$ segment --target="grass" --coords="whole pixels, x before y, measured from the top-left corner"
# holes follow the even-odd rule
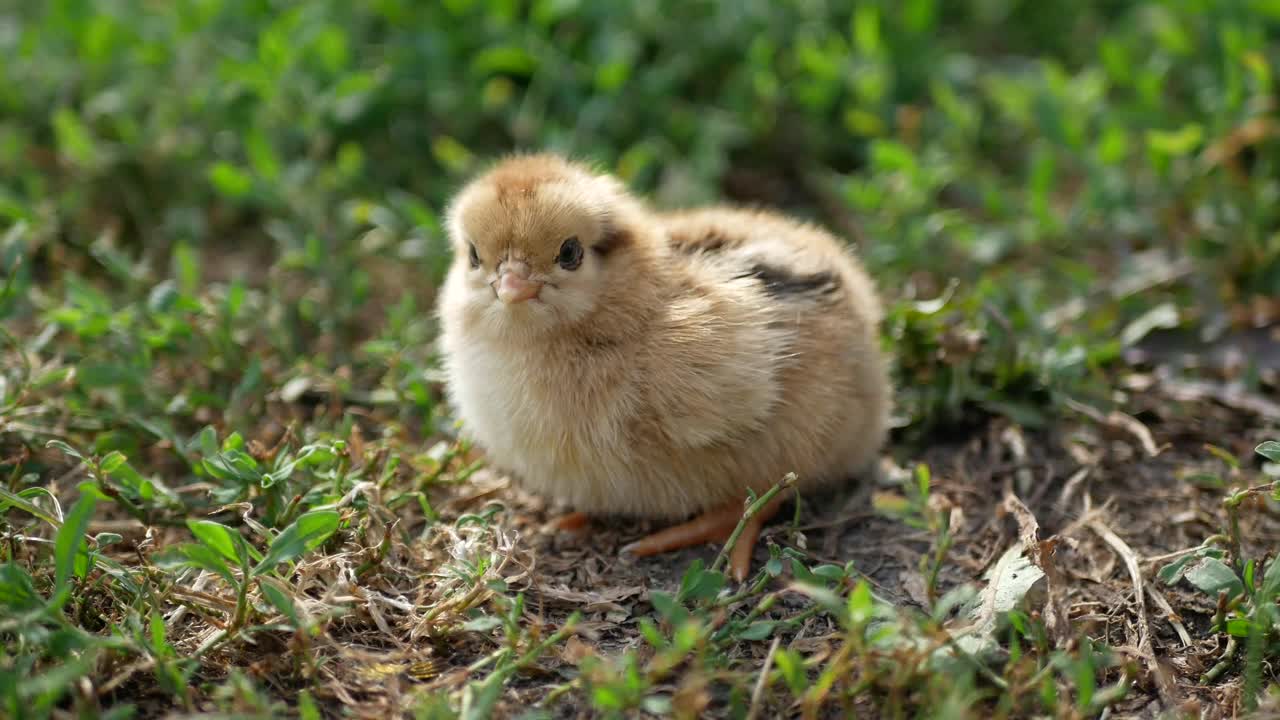
[[[13,717],[242,716],[575,717],[688,716],[1094,717],[1154,712],[1213,717],[1278,711],[1280,406],[1276,405],[1280,267],[1275,90],[1280,13],[1270,0],[826,3],[314,2],[215,0],[170,5],[117,0],[0,5],[0,471],[0,714]],[[628,563],[616,551],[648,526],[624,519],[597,521],[589,539],[544,531],[550,510],[484,466],[483,453],[460,442],[440,389],[431,306],[449,257],[438,219],[447,196],[484,160],[515,147],[555,149],[595,159],[665,206],[722,200],[773,205],[825,224],[854,242],[884,291],[899,410],[882,474],[827,498],[802,498],[769,527],[747,583],[729,583],[716,547]]]

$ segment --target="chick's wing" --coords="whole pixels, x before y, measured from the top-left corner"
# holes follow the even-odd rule
[[[646,347],[644,389],[650,417],[666,441],[674,446],[695,447],[738,440],[762,427],[781,398],[780,373],[789,356],[792,338],[785,322],[780,321],[777,308],[769,303],[752,279],[708,271],[701,276],[692,273],[666,305],[662,319]]]

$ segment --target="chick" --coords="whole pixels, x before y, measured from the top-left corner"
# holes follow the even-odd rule
[[[638,557],[705,542],[724,542],[740,520],[748,489],[759,494],[793,471],[801,492],[844,481],[867,469],[885,438],[891,393],[877,329],[882,310],[869,276],[838,240],[820,229],[760,210],[709,208],[661,214],[632,196],[618,179],[553,154],[508,157],[466,185],[447,208],[447,229],[456,255],[437,303],[442,325],[441,346],[450,402],[468,433],[494,465],[534,492],[564,501],[579,513],[645,516],[684,521],[623,548]],[[762,523],[777,510],[777,502],[746,525],[729,562],[734,578],[745,580]]]

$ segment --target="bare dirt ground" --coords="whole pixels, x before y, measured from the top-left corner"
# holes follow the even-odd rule
[[[939,578],[940,589],[980,580],[983,572],[1034,523],[1053,568],[1048,602],[1039,612],[1063,612],[1072,635],[1086,635],[1117,648],[1141,667],[1134,690],[1112,710],[1119,716],[1153,717],[1162,703],[1196,715],[1219,717],[1238,705],[1240,688],[1239,663],[1231,663],[1208,683],[1201,680],[1224,654],[1225,635],[1208,631],[1216,603],[1196,590],[1155,580],[1158,568],[1226,527],[1222,488],[1203,488],[1187,479],[1197,473],[1218,473],[1231,483],[1231,473],[1205,446],[1209,442],[1245,460],[1242,472],[1255,473],[1254,445],[1276,435],[1276,423],[1208,399],[1182,403],[1154,391],[1136,397],[1127,418],[1086,416],[1034,434],[1001,420],[974,426],[966,439],[929,448],[916,458],[897,453],[900,467],[924,461],[933,469],[932,501],[950,509],[955,542]],[[646,653],[636,621],[652,611],[646,597],[653,590],[674,591],[684,570],[698,557],[709,564],[717,549],[706,547],[638,561],[620,560],[617,549],[653,526],[624,519],[599,518],[586,530],[571,534],[547,529],[555,510],[511,487],[505,479],[482,471],[468,485],[437,499],[444,517],[457,517],[498,501],[507,511],[496,515],[495,533],[507,539],[510,564],[502,570],[512,589],[524,592],[527,611],[556,628],[576,609],[585,613],[579,632],[558,656],[529,668],[514,682],[498,708],[508,714],[542,701],[573,676],[569,671],[584,655],[616,656],[628,649]],[[872,496],[894,490],[890,472],[826,498],[804,498],[798,517],[790,506],[765,532],[755,562],[765,562],[769,543],[792,548],[817,561],[841,564],[851,560],[882,596],[904,607],[924,607],[928,601],[919,560],[931,547],[929,534],[876,513]],[[334,681],[335,698],[375,714],[414,685],[411,661],[420,652],[378,647],[348,658],[366,667],[382,653],[391,664],[375,686]],[[1280,515],[1275,506],[1258,501],[1241,513],[1245,555],[1260,558],[1280,546]],[[488,648],[444,642],[433,648],[427,686],[444,688],[466,679],[466,668]],[[781,642],[813,652],[836,643],[838,629],[822,615],[785,634]],[[747,667],[763,664],[769,643],[740,647],[735,662]],[[571,717],[589,712],[570,701],[553,705],[556,715]],[[713,687],[707,709],[714,716],[717,703]],[[786,598],[779,611],[804,598]],[[1019,514],[1016,497],[1030,512]],[[439,543],[426,553],[446,551]]]
[[[965,583],[981,584],[984,572],[1010,547],[1021,545],[1037,557],[1048,576],[1047,593],[1028,608],[1054,628],[1067,648],[1086,636],[1115,650],[1134,668],[1134,686],[1110,711],[1113,717],[1155,717],[1163,707],[1199,717],[1230,717],[1241,708],[1243,652],[1230,653],[1227,635],[1212,628],[1215,600],[1184,583],[1170,585],[1157,578],[1158,569],[1224,532],[1230,522],[1222,501],[1232,489],[1264,481],[1254,446],[1280,436],[1280,418],[1269,414],[1265,397],[1195,388],[1134,374],[1119,383],[1133,389],[1122,413],[1105,415],[1080,404],[1058,424],[1032,431],[1002,419],[982,419],[919,451],[892,442],[879,476],[786,507],[766,529],[755,555],[760,568],[774,545],[818,563],[852,564],[879,596],[902,608],[926,609],[932,601],[920,561],[935,547],[930,533],[885,515],[878,507],[902,492],[902,477],[920,462],[931,468],[930,506],[950,514],[953,542],[938,573],[937,594]],[[592,717],[576,679],[585,657],[618,658],[632,650],[643,664],[655,653],[639,630],[642,618],[653,616],[652,591],[674,592],[691,562],[711,563],[718,549],[709,546],[637,561],[619,558],[618,550],[655,525],[623,518],[597,518],[583,531],[571,533],[549,529],[560,510],[520,491],[508,479],[482,469],[462,482],[439,484],[429,492],[436,523],[411,503],[391,508],[371,495],[365,524],[336,551],[300,566],[296,596],[321,630],[314,635],[258,632],[251,642],[223,645],[206,658],[198,680],[216,684],[226,679],[217,668],[245,668],[277,697],[293,697],[300,681],[313,686],[320,705],[347,715],[378,717],[401,712],[424,692],[456,690],[475,680],[502,646],[501,632],[461,631],[480,609],[495,616],[492,596],[524,596],[523,619],[533,638],[548,637],[580,610],[576,634],[518,670],[495,705],[496,717],[515,717],[534,706],[556,717]],[[1280,506],[1259,494],[1240,508],[1241,557],[1265,560],[1280,548]],[[836,652],[844,634],[829,615],[815,614],[774,634],[778,642],[816,659]],[[139,703],[144,715],[164,714],[164,697],[137,666],[104,667],[105,705],[113,696]],[[726,652],[727,671],[746,678],[766,664],[771,641],[737,642]],[[189,613],[175,621],[175,643],[191,651],[216,632],[217,622]],[[726,716],[726,688],[711,682],[688,704],[706,717]],[[794,617],[811,600],[797,593],[779,592],[777,604],[764,617]],[[760,717],[789,716],[797,712],[781,692],[758,698]],[[123,525],[124,549],[166,544],[163,528],[139,535]],[[491,559],[472,591],[452,568]],[[230,601],[211,586],[180,590],[213,606]],[[680,696],[679,673],[652,689]],[[1241,459],[1237,470],[1220,458],[1224,452]],[[1264,664],[1264,679],[1276,680],[1277,669]],[[765,589],[785,590],[785,576]]]

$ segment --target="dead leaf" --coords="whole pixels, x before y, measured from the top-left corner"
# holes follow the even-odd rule
[[[960,648],[969,654],[982,656],[998,648],[996,633],[1002,616],[1013,610],[1037,604],[1037,596],[1041,596],[1045,589],[1045,574],[1024,555],[1021,547],[1015,546],[1009,548],[985,575],[986,585],[968,606],[962,610],[960,616],[967,624],[951,632]]]
[[[1070,632],[1070,623],[1057,595],[1065,585],[1054,561],[1054,555],[1059,541],[1056,536],[1043,541],[1039,540],[1039,525],[1034,515],[1019,498],[1012,494],[1007,494],[1004,500],[1003,509],[1014,516],[1019,526],[1019,535],[1023,551],[1046,577],[1045,586],[1045,602],[1046,628],[1057,643],[1065,641]]]
[[[630,610],[618,602],[638,596],[645,592],[645,588],[639,585],[627,586],[607,587],[597,591],[584,591],[547,585],[538,585],[535,589],[547,600],[567,604],[588,612],[607,612],[612,618],[621,615],[625,618],[630,614]]]
[[[1150,431],[1145,425],[1135,418],[1119,411],[1115,411],[1105,414],[1094,408],[1074,400],[1066,399],[1067,406],[1085,415],[1096,422],[1111,428],[1124,431],[1136,438],[1149,457],[1157,457],[1167,446],[1157,446]]]
[[[1145,588],[1139,564],[1138,556],[1127,543],[1110,529],[1100,517],[1096,517],[1088,523],[1089,528],[1111,547],[1114,552],[1124,561],[1134,587],[1134,602],[1137,615],[1138,631],[1137,650],[1144,660],[1167,707],[1173,707],[1177,701],[1174,686],[1167,674],[1159,666],[1152,645],[1148,619],[1145,606]]]
[[[584,659],[588,657],[592,657],[598,654],[595,648],[575,635],[572,635],[566,642],[561,654],[561,658],[566,662],[576,666]]]

